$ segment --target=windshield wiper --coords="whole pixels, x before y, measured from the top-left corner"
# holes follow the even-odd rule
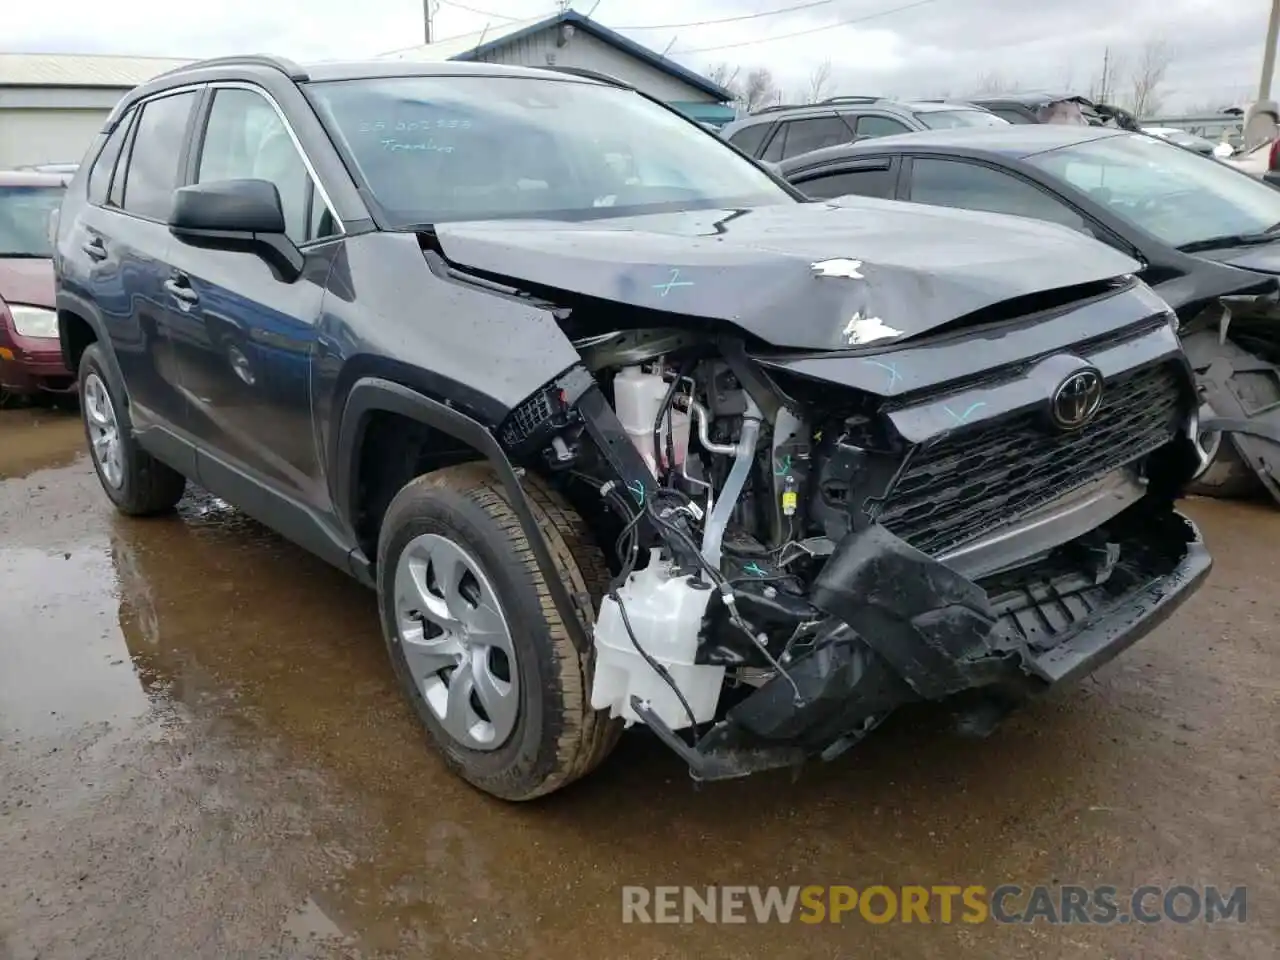
[[[1190,253],[1228,248],[1238,246],[1244,246],[1270,243],[1280,240],[1280,223],[1263,232],[1223,235],[1204,239],[1183,244],[1175,248],[1181,252]]]

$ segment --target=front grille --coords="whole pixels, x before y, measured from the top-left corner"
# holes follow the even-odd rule
[[[877,518],[887,529],[922,551],[936,555],[1065,494],[1095,478],[1153,452],[1175,436],[1180,418],[1180,379],[1177,370],[1166,364],[1121,375],[1107,382],[1103,403],[1094,420],[1084,430],[1069,434],[1052,431],[1039,413],[1029,412],[953,434],[916,452]]]

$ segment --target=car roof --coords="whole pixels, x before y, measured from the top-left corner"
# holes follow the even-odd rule
[[[1000,127],[960,128],[932,130],[865,139],[822,149],[787,159],[777,165],[784,173],[801,166],[809,166],[817,162],[871,154],[937,149],[974,155],[987,154],[1019,159],[1055,149],[1117,136],[1134,136],[1128,131],[1107,127],[1052,124],[1012,124]]]
[[[725,125],[722,130],[731,133],[746,127],[764,123],[771,123],[780,119],[851,112],[869,108],[896,113],[918,113],[963,110],[981,110],[985,109],[970,102],[931,100],[897,100],[890,98],[867,96],[846,96],[830,98],[816,103],[782,104],[763,108]]]
[[[1070,100],[1081,100],[1088,101],[1087,97],[1077,94],[1038,92],[1013,92],[1000,94],[974,96],[968,99],[972,102],[980,103],[987,102],[1014,103],[1029,106],[1036,106],[1048,103]]]
[[[0,170],[0,186],[9,187],[50,187],[65,186],[70,178],[70,174],[23,170]]]
[[[119,102],[113,113],[118,117],[131,104],[154,93],[177,86],[250,76],[260,78],[272,72],[298,83],[401,77],[459,77],[466,76],[524,78],[554,81],[625,86],[622,82],[604,75],[567,68],[514,66],[484,62],[445,61],[441,62],[392,59],[341,61],[337,60],[301,64],[282,58],[264,55],[244,55],[196,61],[166,72],[135,88]]]

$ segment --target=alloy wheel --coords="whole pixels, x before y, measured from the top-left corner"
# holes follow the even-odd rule
[[[111,398],[104,382],[98,374],[90,373],[85,379],[83,391],[84,414],[89,433],[93,457],[105,482],[114,489],[120,489],[123,483],[124,472],[119,423]]]

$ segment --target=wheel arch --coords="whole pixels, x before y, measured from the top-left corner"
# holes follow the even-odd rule
[[[351,385],[341,417],[336,445],[334,502],[350,530],[357,531],[360,508],[360,473],[368,431],[379,415],[396,415],[412,421],[469,449],[474,455],[452,459],[454,463],[468,459],[483,460],[493,468],[520,523],[554,603],[578,652],[587,653],[592,639],[561,577],[547,541],[539,527],[516,469],[488,427],[463,412],[393,381],[371,376],[358,379]],[[363,544],[353,552],[353,568],[365,567],[369,580],[375,579],[374,562]]]

